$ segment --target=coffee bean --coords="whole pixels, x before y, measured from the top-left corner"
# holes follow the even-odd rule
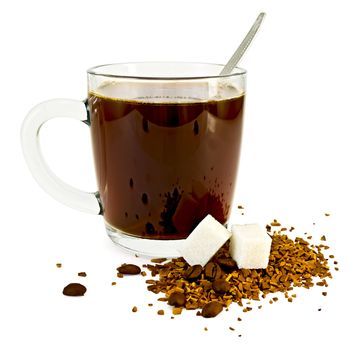
[[[230,258],[220,258],[218,259],[217,260],[218,265],[219,264],[222,269],[228,272],[231,272],[236,266],[236,264],[234,260]]]
[[[221,269],[219,265],[215,263],[211,262],[210,262],[205,266],[204,271],[205,277],[210,280],[214,280],[219,278],[221,275]]]
[[[211,301],[204,306],[201,313],[203,317],[207,318],[211,318],[217,316],[223,309],[223,305],[216,301]]]
[[[82,296],[84,295],[86,291],[86,287],[81,284],[77,283],[69,283],[63,290],[63,294],[67,296]]]
[[[226,280],[222,279],[217,279],[212,283],[212,287],[214,291],[218,294],[224,294],[230,290],[230,285]]]
[[[187,280],[193,281],[197,279],[201,276],[202,270],[202,266],[200,265],[194,265],[190,267],[186,270],[185,276]]]
[[[176,307],[183,306],[184,306],[186,302],[186,299],[184,294],[180,292],[174,292],[169,296],[168,303],[169,305],[174,306],[178,306]]]
[[[128,264],[124,264],[119,267],[116,269],[120,272],[118,273],[129,275],[136,275],[140,273],[141,271],[140,267],[136,266],[138,265]]]

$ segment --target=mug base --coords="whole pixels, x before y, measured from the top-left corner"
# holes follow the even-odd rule
[[[180,256],[178,249],[183,242],[183,239],[175,240],[158,240],[142,238],[131,236],[127,234],[120,230],[111,227],[106,224],[106,230],[108,235],[113,242],[119,246],[134,254],[137,254],[145,256],[153,257],[176,258]]]

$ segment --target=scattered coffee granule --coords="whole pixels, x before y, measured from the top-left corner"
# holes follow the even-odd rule
[[[312,236],[307,236],[307,239],[312,239]]]
[[[238,316],[237,321],[241,321],[243,320],[239,317]]]
[[[334,261],[334,264],[337,265],[338,263],[338,261]]]
[[[172,311],[172,312],[174,315],[178,315],[182,313],[182,308],[180,307],[174,307]]]
[[[271,226],[267,224],[266,227],[267,232],[271,232]]]
[[[162,310],[158,310],[157,313],[159,315],[164,315],[164,310],[160,309]]]
[[[337,267],[333,268],[337,271],[339,271],[339,268]]]
[[[158,263],[162,263],[166,261],[167,260],[169,259],[165,258],[154,258],[150,260],[152,261],[150,262]]]
[[[56,263],[56,267],[59,268],[63,267],[62,266],[62,264],[60,263]]]
[[[137,312],[138,310],[136,306],[135,305],[132,309],[132,312]]]
[[[78,275],[80,277],[86,277],[87,276],[86,272],[79,272]]]
[[[320,239],[322,241],[326,241],[326,236],[324,235],[322,235]]]
[[[330,214],[329,213],[325,213],[325,216],[330,216]]]
[[[141,271],[141,275],[144,277],[148,275],[147,274],[145,271]]]
[[[149,284],[155,284],[156,282],[156,281],[151,279],[148,279],[144,281],[146,282],[144,283]]]
[[[288,299],[288,302],[293,302],[293,298],[292,297],[288,297],[287,301]]]
[[[295,229],[292,225],[289,230],[291,232],[295,230]]]
[[[271,226],[276,227],[281,226],[281,224],[275,219],[274,218],[273,222],[270,223]]]
[[[334,255],[329,255],[329,258],[333,259],[334,257]]]
[[[327,292],[322,292],[323,297],[324,296],[327,296]]]
[[[230,327],[228,328],[232,331],[234,331],[236,330],[232,327]]]
[[[258,309],[261,309],[262,307],[262,305],[260,305],[259,304]]]
[[[269,303],[272,304],[273,304],[273,300],[269,300]]]
[[[321,311],[323,309],[319,308],[318,311]]]
[[[81,284],[77,283],[69,283],[63,290],[63,294],[67,296],[83,296],[87,290],[86,287]]]
[[[204,327],[204,331],[208,331],[208,328],[206,327]]]
[[[149,303],[148,306],[151,307],[154,305],[151,303]]]
[[[275,302],[279,301],[278,300],[278,297],[274,297],[271,299]]]
[[[239,209],[243,209],[245,208],[241,205],[238,205],[237,208]]]
[[[125,276],[121,273],[117,273],[117,277],[119,278],[123,278]]]
[[[116,285],[116,282],[112,282],[111,285],[114,286]]]

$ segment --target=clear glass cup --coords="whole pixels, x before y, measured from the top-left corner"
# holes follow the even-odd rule
[[[159,62],[143,62],[139,63],[122,63],[98,66],[88,70],[88,98],[84,101],[57,99],[44,102],[31,109],[22,126],[22,146],[25,158],[33,175],[42,188],[60,202],[83,211],[104,216],[107,233],[114,242],[130,251],[151,256],[178,256],[177,248],[193,229],[209,213],[224,225],[229,221],[239,161],[242,132],[246,74],[245,69],[237,68],[229,75],[218,76],[224,66],[218,64]],[[98,188],[97,192],[88,193],[69,186],[52,173],[43,159],[38,140],[39,130],[43,123],[55,117],[68,117],[80,120],[90,127]]]

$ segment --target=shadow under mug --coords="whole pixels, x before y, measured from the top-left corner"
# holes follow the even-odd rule
[[[209,213],[224,225],[229,219],[239,161],[242,131],[246,73],[245,69],[237,68],[229,75],[218,76],[224,66],[218,64],[159,62],[123,63],[98,66],[88,70],[88,98],[84,101],[57,99],[46,101],[34,107],[23,122],[21,133],[23,153],[32,174],[42,188],[57,200],[69,206],[89,213],[103,215],[108,235],[117,244],[131,251],[150,256],[174,257],[178,255],[177,248],[193,229]],[[98,191],[90,193],[79,190],[63,182],[50,170],[42,156],[38,140],[40,127],[47,121],[57,117],[66,117],[80,120],[90,127]]]

